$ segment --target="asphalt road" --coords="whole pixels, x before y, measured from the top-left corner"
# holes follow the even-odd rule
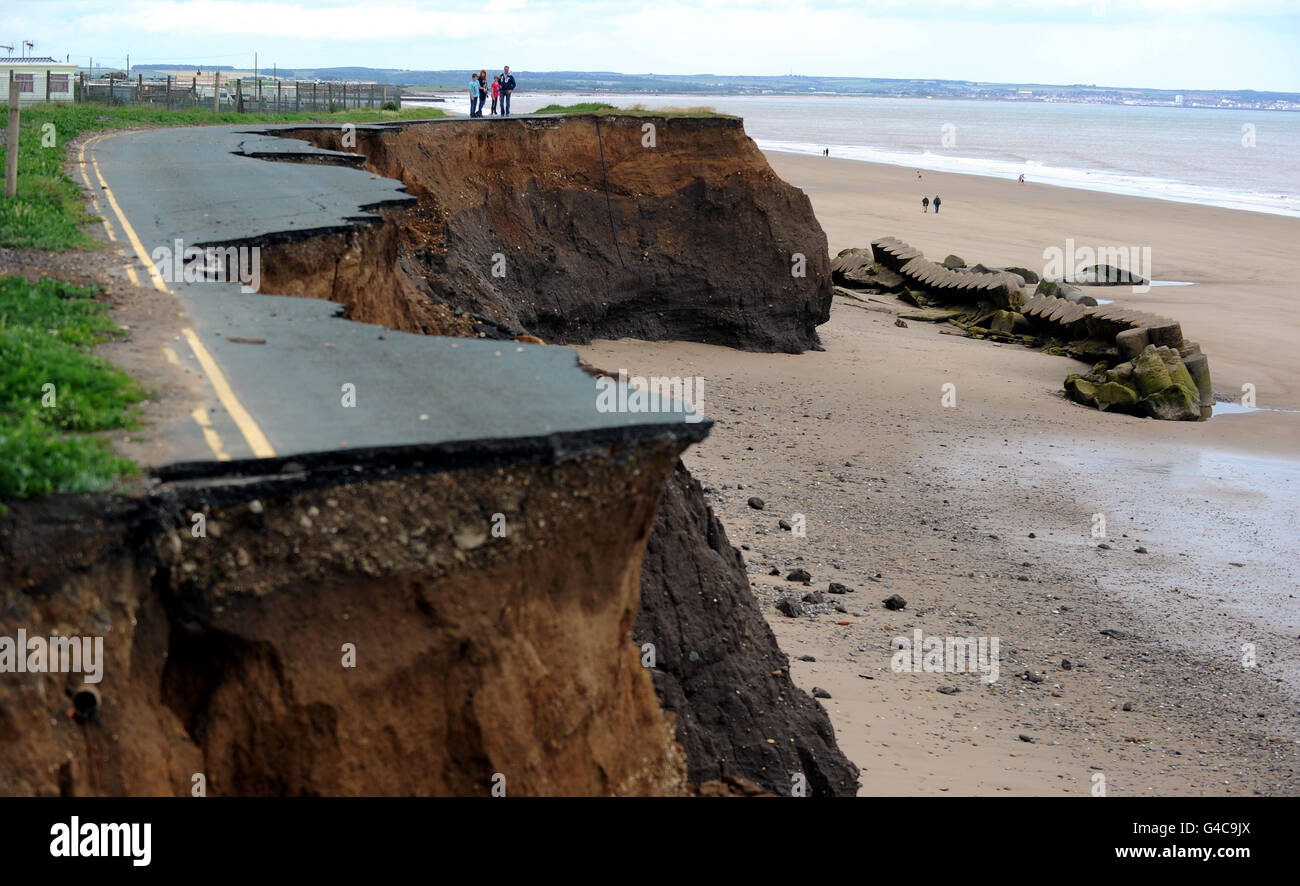
[[[364,207],[412,201],[399,183],[358,169],[318,163],[273,162],[246,154],[325,154],[305,143],[269,135],[278,127],[166,128],[96,137],[85,144],[85,167],[102,210],[137,256],[133,271],[143,283],[173,292],[189,320],[189,330],[173,347],[181,362],[203,375],[210,398],[206,429],[197,417],[163,431],[174,450],[168,463],[221,459],[268,458],[353,448],[515,438],[620,427],[682,425],[681,411],[606,412],[596,409],[596,382],[579,368],[576,353],[568,348],[493,341],[420,336],[340,319],[338,304],[312,299],[243,292],[233,283],[166,281],[152,263],[155,248],[254,240],[283,232],[347,228],[368,215]],[[239,342],[239,338],[265,340],[264,345]]]

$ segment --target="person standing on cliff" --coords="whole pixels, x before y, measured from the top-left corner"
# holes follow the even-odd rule
[[[923,213],[928,212],[929,202],[930,202],[928,196],[923,196],[922,203]]]
[[[501,78],[501,92],[500,90],[501,102],[500,106],[502,116],[509,116],[512,94],[516,87],[516,82],[514,76],[510,73],[510,68],[507,64],[504,68]]]
[[[936,195],[933,201],[935,212],[937,215],[939,212],[941,201],[940,196]]]
[[[470,118],[478,117],[478,98],[479,94],[478,83],[478,73],[471,73],[471,80],[469,84],[470,105]]]
[[[483,117],[483,109],[487,107],[489,92],[488,80],[486,70],[482,69],[478,75],[480,93],[479,98],[479,116]]]
[[[491,115],[498,115],[498,104],[501,84],[499,76],[493,78],[491,88],[491,97],[492,101],[491,108]]]

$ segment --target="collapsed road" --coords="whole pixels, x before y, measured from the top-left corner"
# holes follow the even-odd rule
[[[400,182],[367,172],[360,159],[263,132],[217,127],[106,135],[82,145],[82,173],[112,210],[110,222],[136,258],[127,273],[173,295],[189,321],[172,354],[205,379],[208,401],[195,417],[162,430],[173,455],[150,468],[148,489],[125,495],[61,497],[16,505],[0,523],[4,620],[33,632],[106,635],[102,728],[49,716],[49,701],[69,689],[61,675],[32,675],[0,697],[0,772],[6,794],[187,794],[197,773],[218,794],[484,794],[502,777],[513,794],[674,794],[700,791],[701,781],[787,794],[794,774],[820,795],[854,793],[858,774],[838,750],[824,710],[789,681],[787,663],[755,605],[737,555],[676,457],[710,428],[671,408],[639,413],[599,411],[595,380],[567,349],[509,340],[426,336],[342,318],[339,304],[310,297],[246,293],[237,282],[178,279],[159,258],[178,246],[342,244],[414,202]],[[653,682],[633,642],[661,646]],[[338,277],[341,257],[314,270]],[[671,593],[702,581],[701,593]]]

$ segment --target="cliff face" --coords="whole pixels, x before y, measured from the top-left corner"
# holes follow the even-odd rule
[[[665,709],[677,715],[677,739],[685,748],[689,777],[696,784],[738,775],[780,795],[790,795],[795,774],[805,776],[808,796],[854,796],[859,772],[837,747],[829,719],[823,707],[789,679],[788,660],[754,601],[739,552],[729,544],[725,530],[706,504],[700,485],[679,462],[664,491],[641,573],[641,595],[635,630],[637,644],[652,643],[656,651],[655,689]]]
[[[360,794],[483,795],[501,778],[507,794],[790,794],[794,773],[806,776],[810,794],[853,794],[857,772],[836,748],[824,710],[790,682],[784,658],[754,601],[735,551],[677,456],[708,424],[661,430],[465,442],[165,469],[148,495],[56,498],[15,504],[0,522],[0,636],[103,636],[105,660],[97,718],[71,717],[76,675],[28,673],[0,680],[0,795],[187,795],[201,773],[209,795]],[[752,349],[796,351],[816,345],[815,326],[827,318],[831,296],[825,238],[804,195],[777,179],[735,119],[589,118],[561,120],[461,121],[357,131],[369,169],[404,180],[418,201],[339,229],[273,236],[262,242],[262,292],[334,300],[350,319],[431,334],[500,336],[533,333],[555,342],[598,336],[680,337]],[[291,133],[329,148],[340,133],[312,128]],[[643,667],[638,644],[656,646],[655,669]],[[643,146],[646,123],[656,125],[656,147]],[[205,517],[205,535],[192,532],[196,513]]]
[[[0,794],[187,794],[199,772],[210,795],[487,795],[499,777],[511,795],[671,795],[684,791],[684,760],[631,640],[641,562],[660,490],[684,442],[667,438],[599,448],[584,455],[429,472],[427,467],[366,465],[366,476],[312,466],[281,476],[176,481],[140,500],[99,497],[16,505],[1,526],[0,635],[103,635],[105,652],[99,722],[76,723],[65,690],[81,680],[66,674],[6,674],[0,685]],[[205,514],[205,536],[194,537],[192,514]]]
[[[393,289],[391,306],[377,310],[372,290],[323,276],[310,293],[348,305],[348,316],[413,331],[458,335],[477,317],[507,334],[529,333],[555,343],[585,342],[595,337],[693,340],[752,350],[798,352],[818,345],[815,327],[828,319],[832,296],[826,238],[805,195],[776,176],[736,118],[633,117],[617,115],[487,121],[454,120],[357,130],[355,149],[343,145],[344,134],[333,128],[303,128],[282,133],[331,150],[357,151],[370,171],[402,181],[418,201],[416,207],[385,211],[397,237],[381,248],[398,259],[410,282]],[[277,253],[265,261],[264,290],[295,295],[293,258]]]

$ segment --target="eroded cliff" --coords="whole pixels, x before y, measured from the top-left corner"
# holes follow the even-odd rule
[[[582,116],[501,121],[449,120],[365,128],[307,127],[280,131],[321,148],[357,152],[370,171],[402,181],[417,205],[383,212],[387,231],[356,234],[335,275],[332,246],[318,256],[296,244],[266,254],[263,291],[309,295],[343,303],[351,318],[433,334],[531,334],[559,344],[622,337],[693,340],[751,350],[797,352],[818,346],[816,327],[828,319],[832,296],[826,238],[804,193],[778,178],[735,117]],[[302,270],[324,264],[324,272],[309,279]],[[389,274],[399,266],[406,279]]]
[[[707,431],[707,423],[301,455],[295,458],[175,466],[157,471],[157,484],[133,496],[60,497],[15,505],[0,522],[0,635],[103,636],[106,662],[94,716],[74,715],[75,674],[7,674],[0,684],[0,794],[189,794],[199,774],[208,794],[485,794],[498,784],[510,794],[789,794],[792,774],[804,774],[812,795],[854,794],[858,772],[838,750],[824,710],[790,681],[785,660],[757,607],[735,550],[676,456]],[[359,130],[367,168],[402,179],[417,199],[414,206],[384,207],[346,227],[262,237],[262,291],[340,302],[348,319],[429,334],[501,337],[533,333],[554,342],[623,335],[682,338],[752,349],[797,351],[814,345],[831,303],[826,241],[805,196],[774,176],[736,119],[595,117],[520,121],[490,129],[473,120]],[[328,148],[340,133],[318,128],[291,133]],[[637,645],[654,643],[659,661],[645,668]],[[644,145],[645,123],[656,124],[656,147]]]
[[[209,795],[487,795],[498,782],[512,795],[677,795],[685,790],[684,759],[630,638],[637,603],[641,560],[661,488],[688,439],[674,432],[625,433],[600,445],[531,441],[526,453],[516,445],[367,454],[306,462],[244,463],[228,474],[178,472],[147,496],[63,498],[16,506],[0,524],[1,635],[105,637],[99,710],[85,723],[70,715],[79,674],[5,674],[0,690],[0,794],[189,794],[199,774]]]

